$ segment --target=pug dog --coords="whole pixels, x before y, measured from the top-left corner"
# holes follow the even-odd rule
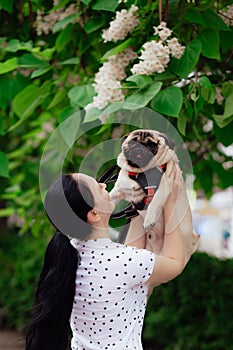
[[[147,249],[155,251],[159,254],[162,254],[164,237],[164,222],[163,209],[166,201],[173,189],[173,184],[175,168],[179,166],[179,161],[174,150],[174,143],[167,135],[154,130],[142,130],[136,130],[123,137],[121,145],[122,152],[118,155],[117,164],[121,169],[114,187],[110,193],[111,200],[117,204],[119,200],[119,193],[121,198],[133,204],[144,218],[144,228],[147,234]],[[173,214],[169,221],[168,227],[172,230],[176,225],[180,225],[186,253],[186,264],[197,248],[199,236],[192,231],[192,216],[184,182],[182,181],[178,194],[177,203],[174,208]],[[145,190],[136,179],[143,174],[148,178],[148,188],[152,189],[154,186],[154,194],[150,200],[145,201]],[[159,176],[160,181],[151,185],[151,177]]]

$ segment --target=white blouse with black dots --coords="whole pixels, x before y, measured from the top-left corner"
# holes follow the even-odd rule
[[[155,254],[146,250],[120,244],[112,242],[109,238],[98,239],[79,242],[75,239],[71,239],[71,244],[78,250],[81,257],[76,276],[76,291],[70,321],[73,337],[71,343],[72,350],[138,350],[142,350],[141,335],[146,305],[148,288],[147,281],[153,270]]]

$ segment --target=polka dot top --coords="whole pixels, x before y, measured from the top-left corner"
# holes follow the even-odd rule
[[[148,288],[147,281],[153,270],[155,257],[154,253],[141,249],[116,243],[107,238],[91,240],[79,242],[75,239],[71,239],[71,244],[78,250],[81,257],[76,276],[76,290],[70,322],[73,335],[71,343],[72,350],[100,350],[104,349],[109,350],[142,350],[141,335],[146,305]]]

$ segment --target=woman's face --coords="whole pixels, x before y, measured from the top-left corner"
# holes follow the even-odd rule
[[[114,205],[110,200],[110,196],[107,190],[106,189],[106,184],[102,183],[98,183],[94,178],[87,175],[86,174],[76,173],[77,174],[73,174],[73,176],[76,180],[77,181],[82,181],[91,191],[94,197],[95,205],[95,209],[99,211],[104,214],[110,215],[113,211],[115,206]]]

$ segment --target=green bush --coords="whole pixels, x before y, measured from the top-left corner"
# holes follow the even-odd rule
[[[3,326],[14,328],[21,330],[25,328],[31,315],[36,285],[43,262],[44,253],[48,240],[45,236],[35,237],[31,235],[18,236],[16,233],[9,233],[0,236],[0,263],[1,267],[0,290],[0,310],[2,327]]]
[[[143,337],[145,350],[159,350],[228,350],[233,349],[231,337],[233,333],[233,325],[232,321],[233,317],[232,280],[233,260],[220,261],[205,254],[196,253],[192,258],[185,270],[180,276],[173,281],[155,288],[152,296],[149,301],[145,321],[144,332]]]

